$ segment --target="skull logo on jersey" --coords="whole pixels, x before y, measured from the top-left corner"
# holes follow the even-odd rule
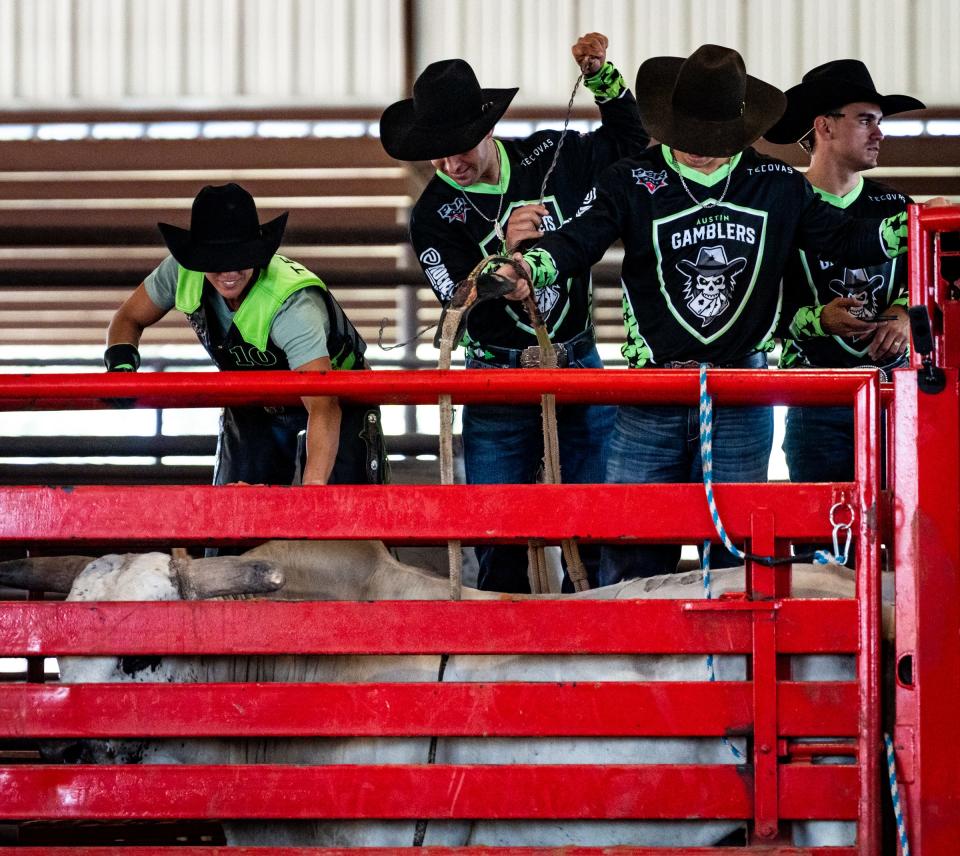
[[[665,169],[658,172],[638,168],[632,170],[632,174],[636,181],[637,185],[645,187],[652,195],[659,189],[667,185],[667,173]]]
[[[746,258],[738,257],[728,262],[724,246],[700,247],[695,262],[685,259],[679,261],[675,267],[688,278],[683,294],[690,311],[699,318],[703,327],[710,325],[729,308],[736,286],[736,279],[748,264]]]
[[[463,197],[458,197],[451,202],[443,205],[438,209],[438,213],[447,223],[460,222],[465,223],[469,209],[466,201]]]
[[[862,305],[850,307],[847,311],[856,318],[871,318],[878,314],[880,307],[879,298],[884,286],[884,277],[879,274],[871,276],[863,269],[844,269],[840,279],[832,279],[829,284],[830,291],[841,297],[852,298],[861,301]]]

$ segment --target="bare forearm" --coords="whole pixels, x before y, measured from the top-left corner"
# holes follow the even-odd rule
[[[331,397],[304,398],[304,404],[308,411],[306,442],[307,458],[303,474],[303,484],[323,485],[327,483],[332,472],[338,451],[341,415],[338,399]]]

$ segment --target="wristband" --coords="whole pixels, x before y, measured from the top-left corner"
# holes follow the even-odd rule
[[[140,365],[140,356],[138,350],[134,345],[127,343],[120,343],[108,347],[104,354],[104,364],[108,372],[136,372]]]

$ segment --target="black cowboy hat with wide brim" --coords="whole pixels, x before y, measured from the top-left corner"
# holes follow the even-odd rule
[[[288,216],[288,211],[261,225],[253,197],[242,187],[234,183],[204,187],[194,199],[189,230],[164,223],[157,223],[163,238],[172,255],[181,266],[189,270],[207,272],[242,270],[267,266],[280,245]]]
[[[864,102],[878,105],[884,116],[925,108],[925,104],[918,99],[905,95],[880,95],[865,64],[857,59],[840,59],[823,64],[807,72],[800,83],[786,90],[787,108],[782,118],[764,136],[770,143],[783,144],[794,143],[805,137],[812,128],[815,118],[852,103]]]
[[[727,157],[737,154],[762,136],[780,117],[786,105],[784,94],[777,88],[746,74],[744,61],[736,50],[706,43],[687,58],[666,56],[650,58],[642,63],[638,71],[635,91],[642,121],[650,136],[675,150],[707,157]]]
[[[477,146],[504,114],[519,88],[497,89],[481,88],[472,67],[463,59],[450,59],[431,63],[415,81],[412,98],[394,103],[385,110],[380,119],[380,137],[385,150],[394,158],[405,161],[433,160],[467,152]]]

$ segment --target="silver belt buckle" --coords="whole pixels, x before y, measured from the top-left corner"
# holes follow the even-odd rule
[[[521,351],[519,363],[521,368],[536,368],[541,367],[541,351],[539,346],[529,346]],[[558,367],[565,367],[568,363],[568,355],[566,345],[562,343],[553,345],[556,353]]]

